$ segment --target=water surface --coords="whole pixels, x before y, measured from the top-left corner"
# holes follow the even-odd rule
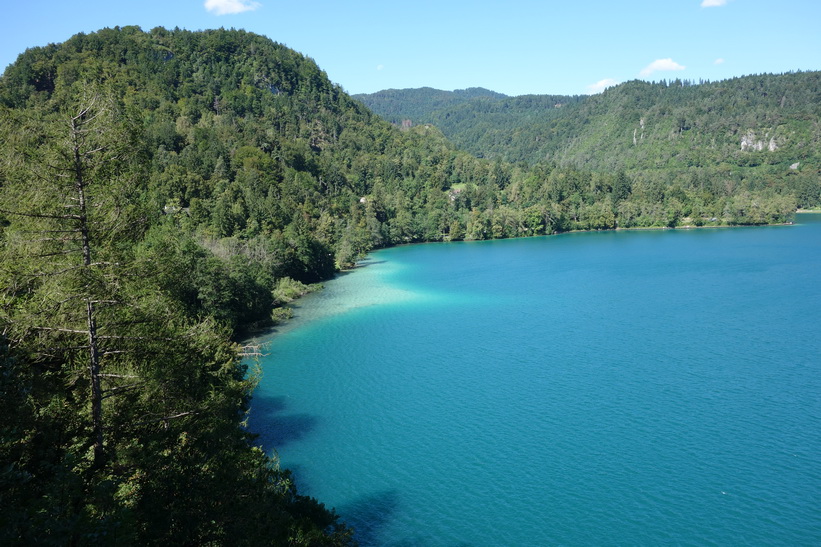
[[[301,300],[295,321],[270,338],[262,382],[255,395],[251,423],[266,448],[277,451],[283,466],[294,470],[302,491],[332,506],[355,528],[363,545],[527,545],[746,544],[821,545],[821,215],[800,215],[796,226],[753,228],[584,233],[514,240],[405,246],[376,252],[361,267],[326,284],[325,290]]]

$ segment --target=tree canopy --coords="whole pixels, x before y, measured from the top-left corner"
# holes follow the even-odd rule
[[[667,187],[672,181],[687,187],[695,178],[757,189],[772,187],[795,196],[801,207],[817,207],[821,202],[819,188],[821,99],[820,72],[800,72],[777,75],[769,74],[746,76],[718,82],[664,81],[653,83],[632,80],[597,95],[568,97],[541,95],[511,97],[486,95],[466,99],[458,92],[427,90],[393,90],[355,96],[377,113],[397,124],[400,120],[436,125],[451,142],[477,156],[531,164],[544,163],[601,173],[625,172],[635,179],[656,179]]]

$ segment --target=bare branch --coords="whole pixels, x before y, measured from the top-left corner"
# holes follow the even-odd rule
[[[0,212],[13,215],[34,218],[56,219],[59,220],[83,220],[83,217],[79,215],[52,215],[32,213],[25,213],[4,209],[0,209]]]
[[[28,255],[29,257],[38,258],[44,258],[56,256],[67,255],[74,253],[80,252],[82,249],[71,249],[67,250],[55,252],[39,254],[35,255]]]
[[[238,353],[240,357],[261,356],[265,355],[260,351],[260,345],[246,345],[241,347]]]
[[[103,390],[101,392],[101,399],[105,399],[109,397],[132,391],[146,384],[143,382],[139,382],[139,383],[126,386],[120,386]]]
[[[160,417],[153,419],[145,420],[140,422],[136,422],[135,425],[145,425],[160,422],[166,422],[170,420],[176,419],[187,416],[200,414],[200,411],[187,411],[189,412],[184,412],[173,415]]]
[[[23,260],[29,258],[45,258],[55,256],[68,255],[76,252],[79,250],[67,250],[67,251],[39,254],[38,255],[28,254],[13,256],[8,257],[11,260]],[[59,272],[46,272],[48,273],[34,274],[29,274],[30,276],[35,277],[40,277],[44,275],[54,275]],[[75,269],[79,267],[76,266],[68,269]]]
[[[41,330],[48,331],[63,332],[88,335],[88,330],[80,330],[60,328],[43,327],[39,327],[35,326],[36,327],[30,327],[34,330]]]
[[[83,156],[88,157],[90,157],[98,152],[102,152],[102,151],[106,150],[106,147],[100,147],[98,148],[93,150],[87,151],[83,153]]]
[[[79,270],[85,267],[82,265],[74,265],[61,270],[31,274],[28,276],[34,278],[41,277],[47,277],[59,275],[75,270]]]
[[[88,345],[83,345],[79,346],[73,346],[55,347],[43,348],[43,351],[56,352],[62,352],[84,350],[88,350]],[[52,355],[50,352],[48,355]]]
[[[54,237],[50,238],[44,238],[29,240],[28,241],[32,243],[47,242],[57,241],[58,242],[63,242],[78,241],[80,240],[70,237],[62,237],[60,238]]]
[[[73,229],[69,230],[22,230],[17,233],[41,233],[39,234],[46,233],[78,233],[81,231],[78,229]]]

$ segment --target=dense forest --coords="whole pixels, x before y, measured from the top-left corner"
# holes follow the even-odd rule
[[[664,81],[653,83],[633,80],[592,96],[565,96],[533,95],[508,97],[485,90],[444,91],[425,89],[388,90],[355,97],[394,124],[434,124],[454,144],[480,157],[532,164],[547,162],[595,172],[626,172],[632,177],[660,180],[667,185],[672,181],[686,187],[694,179],[743,181],[752,187],[780,186],[790,188],[803,208],[818,206],[821,162],[821,72],[802,72],[777,75],[752,75],[719,82]]]
[[[4,416],[0,441],[0,539],[3,544],[57,543],[347,545],[355,542],[354,533],[317,500],[300,495],[289,473],[263,452],[244,425],[257,372],[246,363],[260,348],[239,346],[244,334],[288,318],[288,303],[375,248],[409,242],[469,240],[549,234],[569,230],[659,226],[759,224],[789,221],[797,205],[812,206],[819,202],[816,151],[794,160],[803,164],[771,178],[736,164],[704,165],[710,171],[646,170],[543,158],[478,157],[453,145],[434,124],[400,128],[379,117],[330,81],[313,60],[259,35],[236,30],[191,31],[124,27],[77,35],[65,42],[26,50],[0,79],[0,403]],[[479,89],[458,99],[460,106],[502,98]],[[800,119],[808,138],[817,138],[817,117]],[[583,108],[587,101],[572,99],[567,106]]]
[[[371,94],[365,94],[353,95],[354,98],[360,100],[374,112],[395,125],[400,125],[404,121],[419,123],[429,123],[442,126],[443,131],[455,132],[451,131],[443,115],[449,117],[446,113],[452,112],[461,105],[468,103],[470,109],[475,109],[482,103],[492,103],[509,98],[505,95],[482,88],[470,88],[462,90],[446,91],[425,87],[416,89],[390,89]]]

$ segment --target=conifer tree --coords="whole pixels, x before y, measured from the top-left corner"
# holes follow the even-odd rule
[[[240,348],[230,341],[230,331],[208,315],[188,317],[185,305],[160,277],[187,275],[176,261],[186,257],[158,253],[150,243],[148,225],[162,226],[158,206],[147,200],[137,133],[113,98],[90,93],[71,108],[38,108],[25,113],[2,111],[3,153],[0,174],[0,381],[4,405],[13,409],[2,432],[0,479],[0,543],[119,544],[349,544],[351,532],[337,522],[337,516],[312,499],[299,495],[289,476],[252,445],[252,436],[241,427],[254,382],[242,363]]]

